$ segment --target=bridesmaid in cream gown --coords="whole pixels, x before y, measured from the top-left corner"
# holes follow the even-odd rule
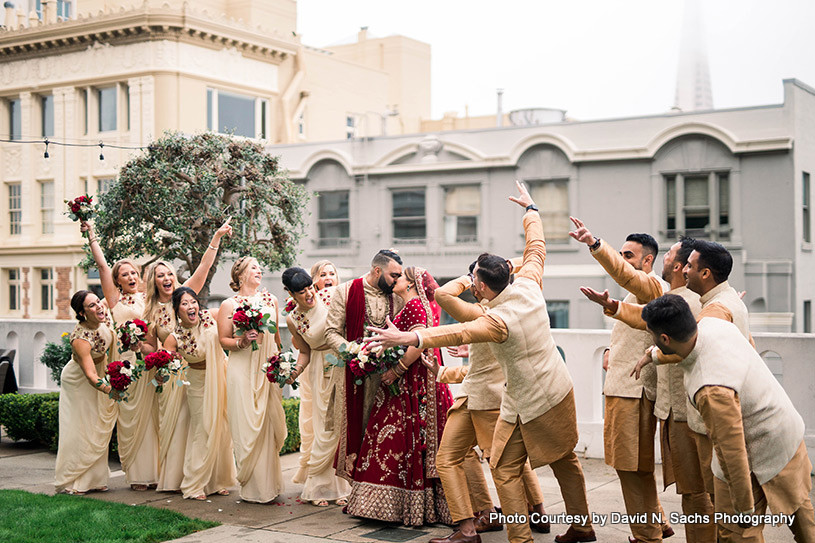
[[[141,491],[156,487],[158,478],[158,414],[156,393],[150,383],[152,375],[145,375],[128,388],[128,401],[120,403],[117,424],[118,451],[127,482],[131,485],[131,489]],[[90,224],[82,221],[81,230],[89,232],[89,245],[98,269],[105,299],[113,317],[114,326],[135,318],[142,319],[145,306],[145,298],[136,264],[128,259],[117,261],[111,270],[107,263]],[[114,335],[116,359],[136,362],[136,355],[132,352],[118,353],[118,343]]]
[[[328,307],[334,287],[315,291],[311,277],[304,269],[295,267],[284,271],[282,277],[284,287],[297,304],[287,317],[287,324],[292,337],[292,344],[300,351],[293,376],[309,384],[307,397],[301,394],[301,410],[306,404],[309,415],[305,422],[301,416],[301,426],[311,433],[312,438],[304,477],[298,471],[298,478],[293,479],[294,484],[305,483],[301,498],[321,507],[328,506],[330,500],[336,500],[339,505],[345,505],[351,487],[346,480],[336,476],[333,464],[339,436],[335,431],[326,429],[326,421],[328,414],[328,405],[332,388],[332,368],[325,359],[330,350],[325,341],[325,332]]]
[[[299,467],[291,481],[296,484],[304,484],[308,476],[310,455],[314,439],[314,427],[312,421],[312,389],[309,374],[300,376],[298,393],[300,398],[298,420],[299,418],[300,446]],[[339,283],[336,268],[330,260],[321,260],[313,264],[310,275],[314,283],[314,289],[318,291],[335,286]]]
[[[270,357],[279,352],[280,338],[278,333],[250,331],[236,337],[232,322],[232,315],[237,307],[247,302],[271,313],[277,323],[279,314],[277,299],[265,290],[259,291],[263,273],[256,259],[242,256],[232,267],[230,288],[239,293],[222,303],[217,320],[221,346],[230,352],[227,373],[227,410],[237,468],[237,479],[241,486],[241,498],[246,501],[264,503],[272,501],[284,488],[279,453],[287,436],[282,400],[281,388],[267,380],[260,366]],[[251,348],[252,339],[257,342],[260,348],[254,352]]]
[[[107,362],[112,361],[113,333],[107,311],[96,295],[86,290],[80,290],[72,296],[71,305],[79,321],[70,336],[72,358],[63,369],[61,376],[61,387],[59,403],[59,447],[56,460],[55,479],[56,491],[72,494],[81,494],[91,490],[106,491],[110,472],[108,466],[108,447],[118,412],[118,406],[108,395],[111,389],[109,385],[99,386],[98,381],[105,374]]]
[[[176,329],[166,340],[164,345],[167,350],[179,352],[188,364],[186,373],[189,384],[185,393],[190,419],[181,487],[184,498],[205,500],[207,495],[216,492],[221,495],[229,495],[227,488],[237,484],[231,437],[227,420],[227,358],[220,344],[215,319],[219,310],[201,310],[195,293],[190,287],[179,287],[172,295],[173,310],[178,322]]]
[[[179,491],[184,475],[183,471],[189,426],[189,414],[186,398],[186,387],[178,387],[174,380],[163,387],[163,392],[158,395],[159,469],[157,491]],[[150,324],[150,331],[147,340],[154,348],[159,348],[175,329],[177,324],[171,301],[172,293],[180,286],[173,266],[165,261],[157,261],[149,266],[145,272],[146,298],[144,320]],[[183,285],[191,288],[196,292],[200,292],[204,285],[210,269],[216,257],[222,236],[231,234],[232,228],[227,220],[215,233],[196,270]]]

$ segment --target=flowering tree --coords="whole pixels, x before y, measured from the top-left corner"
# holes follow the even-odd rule
[[[224,135],[205,133],[193,136],[168,132],[141,155],[131,160],[121,168],[118,178],[101,198],[95,229],[101,239],[103,251],[108,262],[127,257],[149,257],[148,263],[161,259],[184,261],[180,275],[188,274],[197,267],[214,233],[228,217],[232,217],[233,235],[223,239],[221,248],[201,293],[203,299],[208,298],[210,282],[223,252],[253,256],[272,271],[291,265],[295,260],[297,244],[304,230],[304,210],[308,197],[304,188],[293,183],[279,170],[277,157],[271,156],[256,142]],[[86,269],[94,265],[89,256],[82,264]]]

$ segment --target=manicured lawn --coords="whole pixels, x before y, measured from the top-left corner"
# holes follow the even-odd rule
[[[92,499],[85,497],[63,495],[49,496],[16,490],[0,490],[0,542],[91,542],[95,543],[122,542],[159,542],[181,537],[190,533],[217,526],[218,523],[189,518],[173,511],[141,506],[131,506]]]

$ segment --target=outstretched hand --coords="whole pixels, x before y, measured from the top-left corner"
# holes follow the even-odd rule
[[[378,348],[389,348],[401,345],[414,346],[418,346],[418,339],[414,332],[401,332],[392,322],[389,317],[386,317],[386,328],[378,328],[368,325],[367,330],[374,334],[367,345],[367,350],[374,350]]]
[[[634,376],[636,379],[640,379],[642,369],[648,364],[652,363],[651,350],[649,349],[645,354],[638,362],[632,371],[631,370],[630,376]]]
[[[422,351],[421,355],[421,362],[434,376],[438,376],[440,370],[440,366],[437,359],[435,355],[429,355]],[[448,350],[450,349],[448,346]]]
[[[571,237],[579,242],[584,243],[590,246],[595,243],[595,238],[580,219],[570,216],[570,219],[575,226],[576,230],[568,232]]]
[[[224,236],[230,236],[233,230],[230,224],[232,217],[230,216],[219,228],[216,232],[214,236],[218,239]]]
[[[524,208],[535,204],[531,197],[524,183],[520,181],[516,180],[516,186],[519,192],[519,197],[509,196],[509,199]]]
[[[447,351],[450,356],[460,358],[469,358],[469,345],[461,345],[459,346],[448,346]]]
[[[619,306],[619,302],[611,298],[610,297],[608,290],[606,290],[602,293],[588,287],[580,287],[580,291],[591,301],[600,305],[605,309],[612,314],[616,313]]]

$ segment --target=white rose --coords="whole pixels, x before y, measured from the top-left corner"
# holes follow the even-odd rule
[[[361,364],[367,363],[369,359],[369,356],[365,354],[360,354],[358,358]]]
[[[360,352],[361,350],[361,345],[357,343],[351,343],[348,348],[347,350],[352,354],[356,354]]]
[[[291,369],[291,363],[289,362],[281,362],[280,365],[280,369],[284,372],[289,372]]]
[[[124,367],[123,366],[120,370],[120,372],[121,374],[129,377],[132,376],[132,370],[128,368]]]

